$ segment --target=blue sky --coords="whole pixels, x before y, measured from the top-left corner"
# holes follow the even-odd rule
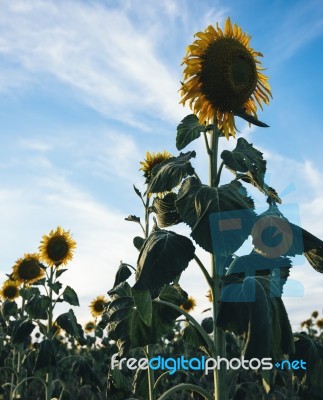
[[[182,72],[180,65],[186,46],[193,41],[194,33],[218,22],[222,25],[228,15],[252,36],[251,46],[264,54],[263,62],[272,88],[273,100],[259,115],[271,128],[250,128],[243,121],[238,123],[241,134],[263,151],[268,161],[268,180],[282,195],[285,204],[295,203],[299,207],[302,226],[323,239],[323,199],[321,150],[323,143],[321,127],[323,96],[323,81],[320,74],[322,61],[323,6],[321,0],[280,1],[252,0],[248,1],[164,0],[100,1],[0,0],[0,211],[0,219],[3,233],[0,250],[0,277],[10,270],[16,259],[25,253],[37,251],[41,236],[59,225],[71,230],[78,244],[74,260],[65,276],[65,282],[73,286],[79,293],[81,304],[78,314],[83,322],[89,318],[87,307],[92,298],[105,293],[112,285],[115,271],[121,260],[135,265],[137,254],[132,245],[132,237],[140,233],[135,225],[123,220],[129,214],[141,214],[140,204],[132,190],[133,183],[142,188],[143,181],[138,170],[146,151],[161,151],[165,149],[176,155],[175,141],[176,126],[190,110],[179,105],[179,88]],[[323,278],[305,263],[294,269],[293,278],[304,282],[304,297],[284,299],[294,328],[315,309],[322,310],[321,294]],[[204,294],[207,290],[201,274],[194,264],[184,272],[183,287],[198,299],[197,315],[208,306]],[[199,154],[194,163],[200,175],[206,177],[204,143],[196,142],[187,149],[195,148]],[[265,199],[257,194],[256,205],[263,207]],[[220,145],[234,148],[234,139]]]

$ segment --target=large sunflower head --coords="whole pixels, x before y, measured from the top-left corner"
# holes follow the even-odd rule
[[[15,298],[19,297],[19,289],[20,283],[9,279],[4,282],[0,291],[0,294],[1,298],[10,300],[10,301],[15,299]]]
[[[57,227],[57,229],[51,231],[49,235],[44,235],[42,239],[41,244],[39,248],[41,260],[50,266],[55,266],[64,265],[68,263],[73,257],[73,252],[76,246],[76,242],[72,238],[69,231],[66,231],[60,227]]]
[[[235,135],[235,126],[234,115],[237,110],[245,108],[246,112],[256,116],[257,107],[256,102],[262,109],[262,103],[268,104],[271,93],[266,76],[261,73],[263,69],[259,60],[262,54],[253,50],[249,45],[251,36],[245,33],[236,24],[232,25],[228,17],[223,31],[218,27],[208,26],[204,32],[199,32],[194,35],[198,38],[187,48],[187,53],[182,62],[186,65],[184,72],[184,81],[181,88],[181,102],[184,106],[187,100],[192,110],[199,118],[201,124],[210,123],[215,117],[219,127],[227,138]]]
[[[25,254],[23,258],[18,259],[13,267],[13,271],[12,276],[13,280],[22,283],[31,284],[37,281],[42,278],[43,278],[44,274],[44,270],[41,266],[39,256],[38,254]]]
[[[150,180],[151,176],[151,173],[154,167],[164,161],[172,157],[172,155],[165,150],[164,152],[159,152],[155,154],[155,153],[146,152],[146,159],[144,160],[139,163],[143,166],[139,169],[143,171],[144,171],[144,176],[146,179],[146,183],[148,184]]]
[[[106,305],[108,301],[107,300],[105,297],[106,296],[97,296],[90,304],[90,310],[93,317],[95,318],[103,314]]]

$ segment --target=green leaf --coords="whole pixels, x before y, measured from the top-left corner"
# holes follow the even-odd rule
[[[139,196],[141,199],[142,197],[142,195],[139,189],[134,185],[133,186],[134,190],[138,197]]]
[[[306,370],[301,369],[293,371],[294,374],[304,378],[305,375],[305,383],[302,379],[302,383],[307,386],[308,386],[309,392],[321,398],[322,397],[323,383],[322,379],[323,373],[323,346],[318,341],[312,340],[309,336],[304,333],[295,334],[295,354],[291,358],[291,362],[295,360],[302,360],[306,362]]]
[[[225,150],[221,153],[221,157],[228,168],[236,172],[242,172],[250,174],[257,183],[262,187],[264,183],[264,178],[266,170],[266,162],[263,158],[263,153],[253,147],[253,145],[249,143],[243,138],[239,138],[235,149],[231,151]]]
[[[64,268],[56,270],[56,278],[59,278],[64,272],[68,270],[69,269],[62,269]]]
[[[258,120],[258,118],[252,115],[247,113],[245,108],[242,108],[235,111],[234,114],[235,115],[245,120],[254,125],[261,127],[269,127],[267,124],[262,122]]]
[[[78,323],[74,313],[72,309],[70,309],[69,312],[61,314],[56,320],[56,323],[69,334],[77,339],[81,344],[84,340],[84,333],[81,325],[79,324]]]
[[[70,286],[67,286],[64,291],[63,294],[63,299],[68,303],[71,305],[75,306],[79,306],[79,302],[77,294]]]
[[[185,180],[180,189],[176,203],[177,209],[183,221],[191,227],[191,236],[202,248],[211,253],[215,252],[216,254],[229,255],[236,251],[243,243],[249,235],[256,215],[253,210],[254,206],[253,200],[247,196],[247,191],[239,182],[234,181],[229,184],[218,187],[211,187],[201,184],[194,176]]]
[[[148,376],[147,371],[139,368],[136,371],[133,381],[132,386],[132,391],[137,395],[142,397],[139,398],[145,398],[149,392],[149,387]]]
[[[139,236],[137,236],[133,239],[133,243],[136,248],[140,251],[142,247],[145,240],[145,239]]]
[[[59,294],[60,289],[62,288],[62,284],[58,281],[54,282],[56,283],[50,283],[48,280],[47,283],[48,287],[49,287],[57,294]]]
[[[205,341],[201,335],[197,330],[192,324],[188,323],[188,325],[184,328],[183,333],[183,340],[185,344],[186,345],[188,345],[192,346],[196,348],[207,348],[207,343],[206,345]]]
[[[131,383],[128,377],[125,376],[118,368],[114,368],[111,372],[112,378],[114,385],[117,389],[121,389],[126,391],[130,391],[131,387]]]
[[[138,290],[132,289],[133,298],[134,298],[135,305],[142,320],[147,326],[150,326],[152,321],[152,301],[151,296],[149,290]]]
[[[140,218],[134,215],[130,215],[124,219],[127,221],[134,222],[135,222],[140,224]]]
[[[171,192],[167,194],[162,198],[156,197],[153,202],[152,209],[155,213],[157,218],[158,225],[162,228],[171,226],[177,224],[182,221],[179,215],[175,206],[175,202],[177,198],[177,193]]]
[[[190,239],[171,231],[159,230],[152,233],[146,240],[139,254],[136,276],[137,281],[133,288],[142,290],[158,288],[173,281],[177,276],[186,269],[189,263],[193,259],[195,248]]]
[[[2,304],[1,307],[1,311],[4,318],[7,318],[11,316],[15,316],[16,315],[18,311],[18,307],[16,302],[14,301],[10,301],[6,299]]]
[[[35,295],[39,295],[40,293],[39,289],[36,287],[25,287],[20,289],[19,292],[22,298],[27,301]]]
[[[34,373],[37,373],[37,375],[43,375],[47,373],[52,372],[56,366],[56,351],[55,346],[54,346],[52,341],[48,339],[46,339],[41,342],[40,342],[37,353],[36,363],[34,369]]]
[[[213,319],[212,317],[208,317],[204,319],[203,319],[201,323],[201,325],[206,332],[206,333],[211,334],[213,331]]]
[[[121,357],[131,349],[138,347],[142,347],[148,344],[156,343],[162,335],[173,329],[174,322],[180,313],[165,306],[153,302],[152,307],[152,311],[151,326],[148,327],[142,320],[136,307],[131,288],[127,282],[123,282],[118,286],[110,291],[109,294],[112,300],[108,307],[109,322],[107,327],[109,338],[116,341],[119,351]],[[180,306],[185,300],[185,294],[177,284],[173,286],[166,286],[158,296],[163,300],[168,301]]]
[[[158,164],[153,168],[147,190],[147,193],[156,193],[170,191],[178,185],[180,184],[183,179],[190,175],[194,175],[194,169],[191,164],[189,160],[197,155],[194,150],[186,153],[182,153],[177,157],[172,157]]]
[[[198,117],[194,113],[185,117],[177,127],[176,146],[178,150],[182,150],[190,143],[194,140],[200,137],[201,132],[205,132],[205,127],[199,123]]]
[[[25,307],[25,309],[30,318],[35,319],[47,319],[48,315],[47,312],[51,302],[48,296],[38,295],[36,294],[32,296],[32,297],[28,302]]]
[[[117,286],[124,281],[125,281],[130,277],[132,273],[130,269],[127,264],[121,262],[117,272],[116,274],[115,281],[113,287],[113,288]]]
[[[34,324],[30,321],[15,321],[12,338],[12,342],[15,343],[24,343],[26,339],[27,339],[34,329],[36,325]]]
[[[280,297],[274,297],[277,293],[279,289],[275,287],[276,281],[269,277],[263,276],[248,276],[244,278],[240,278],[232,275],[227,275],[224,279],[224,285],[221,296],[220,308],[217,320],[217,325],[221,328],[232,332],[237,335],[246,335],[246,341],[243,353],[246,359],[270,357],[274,359],[282,359],[284,354],[289,354],[293,352],[294,346],[291,328],[284,305]]]

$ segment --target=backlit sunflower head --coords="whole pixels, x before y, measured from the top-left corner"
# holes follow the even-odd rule
[[[263,69],[259,60],[262,54],[253,50],[249,45],[251,36],[243,32],[239,26],[231,24],[230,18],[227,18],[223,32],[219,27],[208,26],[204,32],[199,32],[194,35],[198,38],[187,48],[187,52],[182,64],[186,65],[183,75],[184,81],[181,88],[181,102],[184,106],[188,100],[192,110],[198,117],[201,124],[210,123],[216,118],[218,128],[222,130],[226,137],[235,136],[235,124],[234,117],[235,111],[244,108],[248,114],[256,115],[257,108],[256,103],[262,108],[262,103],[268,104],[271,93],[267,77],[261,73]]]
[[[8,279],[4,282],[0,291],[0,295],[2,299],[14,300],[15,298],[19,297],[19,289],[20,283],[16,281]]]
[[[55,266],[64,265],[68,263],[73,257],[73,252],[76,246],[76,242],[72,238],[69,231],[66,231],[60,227],[57,227],[57,229],[51,231],[49,235],[44,235],[42,239],[41,244],[39,248],[41,260],[50,266]]]
[[[184,311],[189,312],[194,310],[196,306],[196,300],[191,296],[189,296],[185,302],[185,303],[180,306]]]
[[[146,179],[146,183],[148,184],[150,180],[151,174],[152,171],[155,166],[168,159],[172,157],[170,153],[169,154],[166,150],[163,152],[159,152],[155,154],[155,153],[146,152],[146,159],[144,160],[139,163],[143,166],[139,169],[143,171],[144,171],[144,176]]]
[[[103,314],[106,305],[108,301],[107,300],[105,297],[106,296],[98,296],[92,301],[89,307],[90,307],[91,313],[94,318],[95,318]]]
[[[86,323],[84,327],[84,329],[86,333],[90,333],[93,332],[96,326],[95,322],[94,321],[90,321]]]
[[[13,267],[13,271],[12,275],[12,279],[18,282],[27,284],[31,284],[39,280],[44,277],[44,271],[40,263],[39,254],[25,254],[23,258],[18,259]]]

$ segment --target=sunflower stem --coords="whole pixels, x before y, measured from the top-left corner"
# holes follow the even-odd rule
[[[52,287],[54,275],[54,267],[50,267],[50,272],[48,280],[50,302],[48,310],[48,318],[47,333],[47,337],[50,341],[52,338],[53,314],[53,292]],[[52,371],[51,371],[46,374],[46,400],[51,400],[52,396],[52,391],[53,375]]]
[[[222,266],[220,257],[213,253],[211,256],[212,274],[212,288],[211,286],[213,302],[213,339],[216,355],[222,358],[226,357],[226,347],[225,332],[224,332],[216,326],[216,321],[219,310],[219,305],[222,285],[221,280],[221,275]],[[211,134],[211,152],[209,155],[209,182],[211,187],[216,187],[219,181],[218,176],[221,172],[221,168],[217,172],[218,147],[219,135],[216,120],[214,122],[214,128]],[[227,400],[226,368],[214,369],[214,400]]]

